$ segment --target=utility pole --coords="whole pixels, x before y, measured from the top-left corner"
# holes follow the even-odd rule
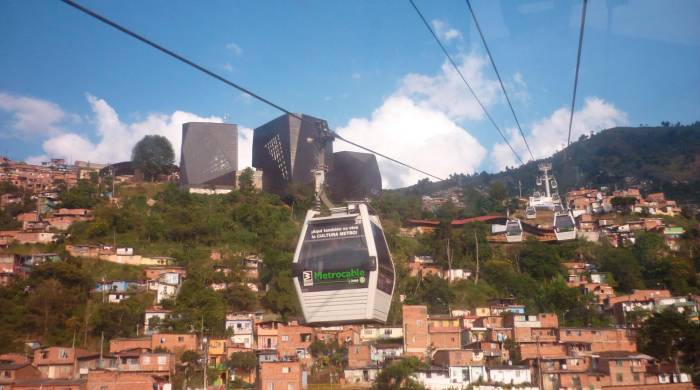
[[[201,333],[202,346],[204,354],[203,369],[203,380],[204,390],[207,390],[208,382],[207,374],[208,362],[208,339],[204,335],[204,316],[202,313],[201,326]]]
[[[474,235],[476,250],[476,269],[475,280],[475,284],[478,284],[479,276],[479,254],[478,241],[476,233],[476,231],[474,231]]]
[[[519,194],[519,198],[522,198],[522,193],[521,182],[522,181],[518,180]]]
[[[208,338],[204,336],[203,340],[204,352],[204,357],[203,378],[203,384],[204,390],[208,390],[208,378],[207,374],[208,368]]]
[[[539,388],[542,389],[543,387],[543,381],[541,367],[540,348],[539,335],[536,336],[537,348],[537,358],[538,376]]]
[[[104,336],[104,331],[101,332],[100,352],[99,367],[101,368],[103,368],[103,354]]]
[[[450,241],[448,237],[446,245],[446,253],[448,261],[448,282],[452,282],[453,281],[452,272],[452,252],[450,246]]]

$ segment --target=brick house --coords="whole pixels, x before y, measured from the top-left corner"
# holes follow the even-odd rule
[[[295,323],[283,324],[278,328],[278,336],[277,349],[280,356],[289,358],[295,357],[305,362],[311,359],[311,356],[308,350],[314,339],[314,328],[307,326],[299,325]]]
[[[404,354],[410,356],[415,356],[421,358],[425,358],[430,344],[430,339],[428,331],[427,310],[427,306],[413,305],[403,305],[402,310],[404,332]]]
[[[44,377],[51,379],[67,379],[76,377],[78,373],[76,372],[77,364],[77,357],[90,354],[89,352],[81,349],[65,347],[49,347],[35,350],[33,363],[41,372]]]
[[[300,362],[296,361],[279,361],[275,362],[265,362],[260,364],[258,380],[258,390],[300,390],[302,385],[302,371]]]
[[[156,380],[152,375],[136,372],[126,372],[112,371],[97,370],[90,371],[87,377],[87,390],[95,389],[104,390],[148,390],[161,389],[164,387],[158,385]]]
[[[160,349],[164,349],[170,352],[178,355],[187,350],[197,350],[199,344],[197,335],[193,334],[175,334],[155,333],[151,335],[151,344],[150,348],[153,350]]]
[[[5,360],[0,360],[0,389],[4,389],[5,387],[10,388],[13,383],[19,381],[37,378],[41,378],[42,375],[40,370],[28,362],[17,362]]]

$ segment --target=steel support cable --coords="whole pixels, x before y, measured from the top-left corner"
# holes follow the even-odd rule
[[[475,92],[462,73],[456,63],[451,56],[421,12],[414,2],[413,0],[409,0],[414,9],[417,13],[447,58],[477,102],[489,120],[501,136],[504,141],[519,161],[524,165],[523,161],[507,139],[492,117],[486,109],[484,105],[478,97]]]
[[[162,46],[139,34],[130,30],[115,22],[71,0],[59,0],[64,3],[108,25],[162,52],[206,74],[262,102],[304,122],[318,124],[294,113],[238,84],[231,81],[212,71]],[[330,132],[333,137],[356,147],[423,174],[439,180],[444,180],[435,175],[426,172],[411,165],[398,160],[346,139],[333,131],[325,130]]]
[[[579,38],[577,55],[577,59],[575,71],[575,75],[572,98],[571,106],[570,111],[570,117],[568,131],[567,144],[567,148],[570,144],[572,127],[577,90],[579,75],[580,64],[582,49],[585,26],[586,13],[588,0],[583,0]]]
[[[465,0],[482,41],[491,63],[509,107],[518,128],[529,154],[530,154],[532,160],[536,160],[532,152],[514,109],[501,77],[494,60],[479,23],[471,4],[470,0]]]

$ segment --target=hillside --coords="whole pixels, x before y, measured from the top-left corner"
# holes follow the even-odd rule
[[[605,130],[590,136],[583,136],[564,150],[554,154],[551,158],[554,173],[563,192],[569,189],[585,186],[620,188],[633,185],[638,186],[645,192],[662,191],[670,198],[686,204],[700,202],[700,121],[688,126],[644,127],[618,127]],[[397,191],[414,194],[425,194],[452,186],[486,188],[491,182],[498,181],[505,184],[510,195],[518,194],[518,180],[522,183],[523,196],[529,195],[534,185],[539,160],[516,168],[493,174],[483,173],[471,175],[453,175],[449,180],[435,183],[421,183]]]

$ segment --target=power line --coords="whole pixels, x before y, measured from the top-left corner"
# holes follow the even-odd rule
[[[432,28],[416,5],[413,0],[409,0],[409,1],[437,43],[440,47],[447,58],[477,102],[492,124],[496,129],[510,149],[522,165],[524,163],[518,154],[508,141],[507,139],[492,117],[486,109],[484,105],[478,97],[473,89],[466,79],[453,59]]]
[[[532,160],[535,160],[534,156],[527,141],[523,131],[513,107],[507,92],[502,81],[500,74],[497,68],[494,60],[481,28],[471,4],[470,0],[465,0],[468,6],[470,12],[480,36],[493,68],[496,74],[502,90],[504,94],[509,107],[524,142],[530,155]]]
[[[302,121],[316,125],[316,123],[303,118],[302,116],[292,112],[275,103],[244,87],[227,79],[220,75],[178,54],[131,30],[77,3],[71,0],[59,0],[66,4],[110,26],[174,58],[252,97],[262,102]],[[445,180],[437,176],[426,172],[413,166],[348,140],[333,131],[325,130],[331,133],[333,137],[354,146],[423,174],[439,180]]]
[[[576,98],[580,64],[584,33],[586,15],[587,5],[587,0],[583,0],[580,30],[578,46],[577,59],[573,91],[570,113],[570,117],[568,130],[567,147],[570,145],[572,126]]]

